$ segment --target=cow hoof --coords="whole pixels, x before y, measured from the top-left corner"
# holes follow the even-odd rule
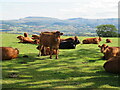
[[[40,55],[36,55],[39,57],[40,57]]]
[[[28,58],[28,55],[25,55],[22,57],[27,58]]]
[[[41,56],[48,56],[45,54],[41,54]]]

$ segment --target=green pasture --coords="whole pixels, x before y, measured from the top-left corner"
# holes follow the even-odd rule
[[[49,56],[44,56],[38,57],[38,50],[36,49],[37,45],[30,44],[26,44],[18,43],[20,41],[16,38],[19,34],[11,34],[3,33],[1,39],[2,37],[2,46],[7,47],[11,47],[18,48],[20,52],[19,56],[18,58],[6,61],[2,61],[2,88],[113,88],[120,89],[119,76],[120,75],[105,72],[103,65],[106,61],[101,58],[103,55],[98,47],[98,44],[81,44],[77,45],[76,49],[59,49],[59,59],[56,60],[54,55],[53,54],[53,59],[49,59]],[[113,46],[118,46],[118,38],[110,38],[114,42],[106,45]],[[12,73],[16,73],[18,77],[11,78],[8,76]],[[104,44],[106,38],[102,38],[104,39],[100,42],[100,45]],[[80,41],[89,37],[79,37]],[[23,57],[24,55],[28,55],[29,57],[27,58]],[[69,36],[63,36],[61,38],[71,37]]]

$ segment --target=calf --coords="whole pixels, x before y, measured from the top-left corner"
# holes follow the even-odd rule
[[[103,66],[106,72],[116,73],[120,73],[120,56],[116,56],[111,58],[106,62],[105,62]]]
[[[18,57],[19,51],[16,47],[15,49],[11,47],[0,47],[0,53],[1,51],[0,56],[1,59],[2,57],[2,60],[10,60],[15,58]]]
[[[84,45],[85,44],[97,44],[102,40],[100,36],[99,38],[89,38],[85,39],[82,41]]]
[[[114,56],[120,56],[120,47],[110,47],[105,44],[101,45],[103,46],[98,45],[99,48],[101,48],[101,54],[102,52],[104,54],[103,58],[108,60],[109,59]]]
[[[50,48],[48,47],[42,47],[41,52],[41,56],[51,55],[50,54]],[[56,55],[56,50],[54,49],[53,48],[52,55]],[[40,48],[40,46],[37,46],[39,47],[35,48],[39,50]]]
[[[106,39],[106,43],[112,43],[112,40],[108,39]]]
[[[54,32],[41,32],[40,37],[40,42],[39,47],[40,45],[39,51],[39,55],[38,55],[39,57],[42,49],[42,47],[49,47],[50,49],[50,59],[52,59],[52,53],[54,48],[56,51],[56,59],[58,59],[58,52],[60,41],[60,35],[63,35],[63,33],[61,33],[58,31]]]

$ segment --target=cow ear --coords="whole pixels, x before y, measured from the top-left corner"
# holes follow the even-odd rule
[[[79,37],[75,36],[75,40],[76,39]]]
[[[106,46],[107,49],[109,46]]]
[[[60,33],[60,35],[63,35],[63,33]]]

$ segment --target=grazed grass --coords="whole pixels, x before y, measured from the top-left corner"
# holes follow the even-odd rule
[[[113,74],[105,72],[103,66],[105,60],[101,60],[102,54],[99,49],[97,44],[81,44],[77,45],[76,49],[63,49],[65,50],[60,49],[59,58],[57,61],[53,55],[53,59],[49,59],[49,56],[45,56],[37,57],[38,52],[37,48],[36,50],[37,45],[27,44],[17,43],[19,40],[16,39],[17,35],[15,34],[3,34],[2,37],[2,46],[8,46],[18,48],[20,51],[19,57],[15,59],[7,61],[3,61],[2,64],[2,73],[3,77],[2,86],[4,88],[113,88],[120,89],[119,78],[118,74]],[[113,43],[110,43],[107,45],[112,46],[118,46],[118,39],[116,38],[109,38],[113,40]],[[15,78],[9,78],[9,74],[14,72],[19,76]],[[80,41],[88,37],[79,37]],[[101,44],[105,43],[105,38],[103,38],[103,41],[99,43]],[[27,58],[23,58],[24,54],[30,56]],[[65,36],[62,37],[65,38]]]

